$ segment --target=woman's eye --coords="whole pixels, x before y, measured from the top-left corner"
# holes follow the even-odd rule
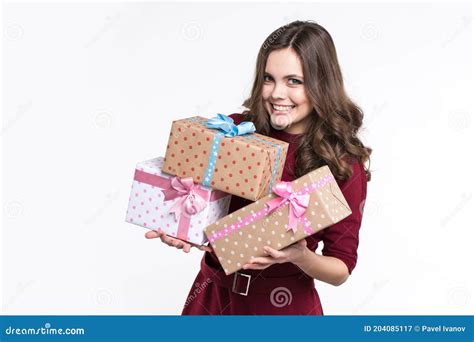
[[[268,82],[272,81],[272,77],[267,75],[265,75],[264,78],[264,82]]]
[[[290,84],[302,84],[303,82],[297,79],[289,79]]]

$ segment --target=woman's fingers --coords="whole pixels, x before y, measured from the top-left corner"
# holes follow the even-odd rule
[[[208,251],[212,251],[211,247],[205,246],[201,246],[185,242],[181,240],[171,237],[167,235],[163,231],[159,230],[151,230],[146,233],[145,236],[148,239],[159,238],[164,243],[172,247],[179,249],[183,249],[184,252],[189,253],[191,249],[194,245],[195,247],[201,250]]]
[[[267,264],[271,264],[275,263],[275,259],[270,257],[253,257],[255,258],[251,258],[251,263],[254,264],[262,264],[266,265]]]
[[[199,249],[206,252],[212,252],[212,248],[208,246],[203,245],[201,246],[195,246]]]
[[[182,248],[182,242],[173,238],[166,236],[164,236],[164,241],[171,246],[175,247],[179,249]]]
[[[161,232],[155,230],[151,230],[147,232],[146,231],[145,237],[148,239],[159,238],[161,236]]]
[[[299,241],[298,240],[297,244],[302,246],[305,247],[307,246],[307,242],[306,239],[303,239]]]
[[[191,243],[191,246],[203,251],[207,251],[212,252],[212,248],[207,245],[200,245],[193,243]]]
[[[176,241],[176,240],[170,237],[165,234],[162,234],[161,237],[160,236],[162,242],[169,245],[174,247],[175,246],[174,241]]]
[[[276,250],[268,246],[265,246],[264,248],[264,252],[271,256],[271,257],[276,258],[283,258],[285,255],[285,253],[281,251]]]
[[[160,237],[163,243],[164,243],[172,247],[174,247],[178,249],[183,249],[187,254],[190,250],[191,248],[191,245],[185,242],[178,239],[173,238],[166,235],[167,234],[162,233],[162,234]]]

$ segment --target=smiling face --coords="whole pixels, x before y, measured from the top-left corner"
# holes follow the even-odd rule
[[[262,98],[264,106],[271,120],[272,126],[277,129],[281,129],[288,133],[297,134],[304,133],[308,121],[313,108],[306,94],[303,76],[303,68],[300,59],[293,49],[288,48],[273,51],[269,54],[265,68],[264,83],[262,90]]]

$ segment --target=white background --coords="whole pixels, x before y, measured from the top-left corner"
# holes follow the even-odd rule
[[[349,95],[366,111],[362,139],[374,149],[372,160],[373,181],[369,183],[365,214],[360,234],[359,262],[350,279],[339,288],[316,281],[325,314],[474,314],[474,309],[472,163],[472,10],[469,4],[386,4],[364,3],[342,4],[247,4],[166,4],[155,3],[9,4],[3,5],[2,182],[2,314],[179,314],[199,269],[202,252],[195,250],[188,255],[142,236],[146,230],[124,222],[125,214],[135,163],[164,154],[171,121],[188,116],[238,112],[251,87],[257,50],[274,29],[296,19],[317,21],[330,32],[335,42]]]

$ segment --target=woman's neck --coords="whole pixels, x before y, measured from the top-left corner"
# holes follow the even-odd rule
[[[297,122],[293,122],[288,128],[284,129],[285,132],[289,134],[297,135],[305,133],[307,127],[310,121],[310,117],[309,115]]]

